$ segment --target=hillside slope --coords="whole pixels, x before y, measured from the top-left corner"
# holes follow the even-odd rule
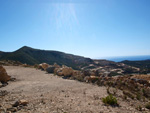
[[[140,68],[140,73],[141,73],[145,74],[150,73],[150,60],[134,61],[130,61],[127,60],[120,62],[123,63],[127,65],[133,66],[139,68]]]
[[[44,50],[34,49],[30,47],[25,46],[16,51],[8,53],[2,52],[0,52],[0,60],[9,60],[20,61],[22,63],[26,63],[32,65],[42,63],[44,62],[50,64],[54,64],[55,62],[60,65],[66,65],[71,67],[75,69],[77,69],[83,66],[88,64],[93,63],[93,60],[89,58],[86,58],[79,56],[63,53],[64,52],[52,51]]]
[[[138,61],[132,61],[124,60],[126,61],[122,61],[122,63],[136,67],[141,68],[150,68],[150,60],[146,60]]]

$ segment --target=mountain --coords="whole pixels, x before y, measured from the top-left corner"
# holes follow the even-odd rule
[[[20,61],[22,63],[26,63],[31,65],[38,64],[45,62],[45,63],[52,64],[56,63],[60,65],[66,65],[75,69],[77,69],[81,68],[81,67],[94,62],[93,61],[92,59],[79,56],[74,55],[61,52],[57,51],[53,51],[45,50],[36,49],[29,47],[25,46],[13,52],[0,52],[0,60],[9,60]]]

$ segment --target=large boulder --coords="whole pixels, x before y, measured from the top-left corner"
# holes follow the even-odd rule
[[[46,72],[50,73],[54,73],[55,67],[53,66],[49,67],[46,69]]]
[[[46,63],[42,63],[41,65],[40,63],[38,68],[46,71],[46,70],[50,65]]]
[[[64,76],[71,76],[73,73],[73,69],[70,67],[64,67],[62,70],[63,77]]]
[[[70,67],[64,66],[61,68],[55,68],[54,73],[58,75],[59,76],[61,76],[68,77],[73,75],[73,69]]]
[[[10,75],[9,77],[6,71],[3,67],[4,66],[0,66],[0,82],[3,84],[8,82],[11,78]]]
[[[62,76],[62,68],[55,68],[54,70],[54,74],[59,75],[57,76]]]
[[[39,69],[44,70],[42,67],[42,64],[40,64],[36,67]]]

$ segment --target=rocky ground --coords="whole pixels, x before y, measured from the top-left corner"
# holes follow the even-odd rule
[[[10,81],[8,85],[4,87],[0,88],[0,113],[9,113],[13,112],[24,113],[110,113],[138,113],[142,112],[137,110],[133,100],[128,99],[124,100],[121,98],[122,92],[118,90],[118,95],[117,97],[119,105],[118,107],[107,106],[103,104],[102,99],[108,95],[107,88],[103,86],[99,86],[80,82],[73,80],[62,79],[62,78],[52,74],[48,74],[44,71],[37,70],[33,68],[28,68],[16,66],[5,66],[7,73],[12,77],[17,79],[14,81]],[[20,100],[24,100],[27,102],[24,107],[24,105],[17,105],[13,107],[14,103]],[[147,110],[143,110],[143,112],[149,112]]]

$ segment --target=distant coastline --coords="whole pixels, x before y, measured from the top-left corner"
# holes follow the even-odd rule
[[[104,59],[112,61],[119,62],[126,60],[133,61],[147,60],[150,60],[150,55],[142,55],[140,56],[122,56],[118,57],[120,56],[116,57],[107,57],[102,59]]]

